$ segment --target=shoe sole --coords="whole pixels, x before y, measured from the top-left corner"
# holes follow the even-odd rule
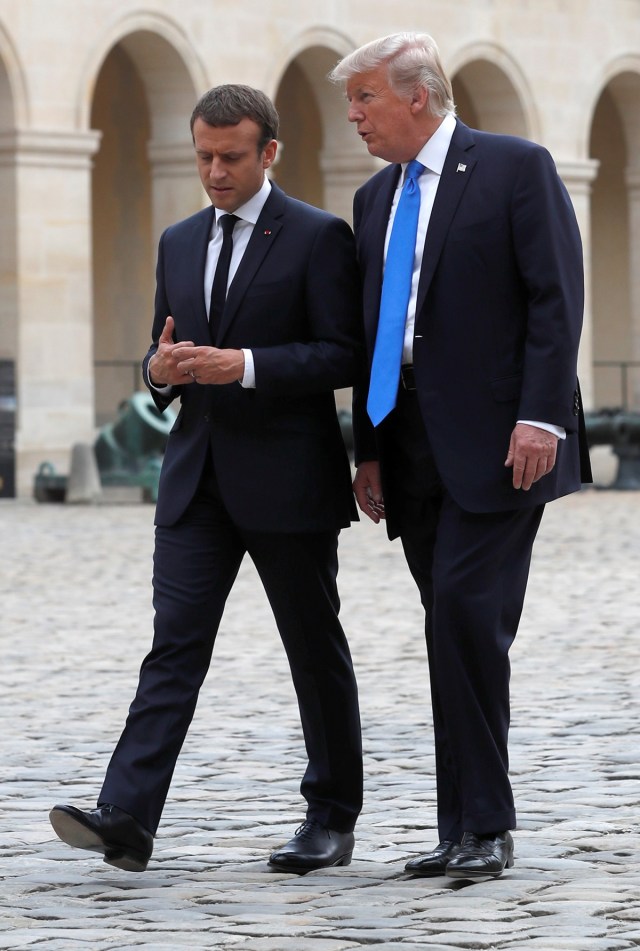
[[[94,830],[63,811],[53,809],[49,815],[51,824],[57,836],[69,846],[102,854],[104,862],[118,869],[135,872],[141,872],[146,870],[148,858],[138,851],[130,849],[125,849],[120,845],[104,841]]]
[[[282,864],[269,861],[268,864],[273,870],[288,873],[293,873],[301,875],[314,871],[330,868],[339,867],[345,867],[351,864],[352,856],[352,851],[342,856],[334,862],[327,865],[303,866],[298,866],[291,864]]]
[[[422,871],[405,867],[405,873],[413,877],[426,878],[444,877],[446,873],[446,867],[439,869],[435,869]]]
[[[477,872],[467,871],[463,869],[456,869],[446,870],[446,877],[461,880],[467,880],[479,882],[486,881],[499,878],[503,873],[504,869],[497,872],[489,872],[478,870]],[[513,857],[509,857],[504,868],[509,869],[514,866],[514,862]]]

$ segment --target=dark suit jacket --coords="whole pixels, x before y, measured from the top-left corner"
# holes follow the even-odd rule
[[[274,184],[229,289],[223,320],[213,344],[226,348],[251,348],[255,360],[256,389],[245,389],[237,382],[226,385],[187,385],[174,387],[170,398],[180,398],[180,412],[168,440],[159,485],[155,524],[171,525],[180,518],[196,490],[207,452],[211,452],[221,498],[238,527],[263,532],[313,532],[339,529],[357,517],[351,487],[350,469],[336,413],[333,389],[352,385],[359,356],[360,294],[353,236],[345,221],[288,197]],[[203,288],[205,260],[214,211],[210,207],[168,228],[161,237],[157,265],[157,284],[152,345],[142,365],[148,386],[147,366],[168,315],[174,316],[176,340],[191,340],[197,345],[211,345]],[[163,410],[170,400],[149,387],[157,406]]]
[[[581,240],[570,200],[547,150],[521,139],[478,132],[458,121],[443,169],[426,238],[416,311],[414,362],[419,401],[435,460],[446,489],[461,507],[475,512],[496,511],[538,504],[580,488],[580,446],[582,442],[585,482],[590,478],[585,440],[579,435],[582,411],[577,383],[577,357],[583,310],[583,278]],[[385,456],[385,422],[374,432],[366,416],[366,393],[378,319],[385,233],[400,166],[391,164],[357,191],[354,206],[356,240],[364,285],[364,313],[368,366],[354,398],[356,462],[380,457],[384,479],[391,461]],[[504,467],[511,432],[518,419],[553,423],[567,428],[567,441],[559,441],[556,467],[527,492],[512,489],[512,470]],[[393,536],[393,492],[385,500],[389,530]]]

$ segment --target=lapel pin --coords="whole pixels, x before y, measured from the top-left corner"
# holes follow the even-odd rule
[[[265,230],[264,233],[265,236],[268,236],[272,234],[271,230]]]
[[[459,163],[457,167],[456,172],[465,172],[467,167],[466,164]]]

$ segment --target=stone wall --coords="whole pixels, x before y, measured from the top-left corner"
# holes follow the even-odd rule
[[[433,33],[452,79],[460,118],[477,127],[527,136],[550,148],[573,199],[584,240],[588,295],[579,371],[587,406],[614,405],[626,397],[636,409],[640,404],[640,370],[630,369],[628,394],[621,394],[619,367],[602,367],[601,361],[640,361],[640,148],[640,3],[623,0],[433,0],[360,3],[356,0],[322,4],[249,0],[230,6],[197,0],[0,0],[0,360],[14,361],[16,367],[18,490],[29,495],[36,466],[45,458],[65,472],[72,443],[93,440],[97,424],[115,415],[117,403],[139,384],[135,366],[147,348],[152,308],[155,246],[164,226],[198,209],[205,200],[195,172],[187,123],[194,101],[205,88],[223,82],[244,82],[263,88],[277,102],[282,118],[282,157],[273,175],[288,192],[350,218],[352,191],[377,167],[347,123],[342,93],[327,83],[325,74],[344,53],[377,36],[406,27]]]

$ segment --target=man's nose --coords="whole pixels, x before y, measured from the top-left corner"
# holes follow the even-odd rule
[[[362,110],[354,104],[350,104],[348,110],[348,122],[354,122],[361,121],[364,117]]]

